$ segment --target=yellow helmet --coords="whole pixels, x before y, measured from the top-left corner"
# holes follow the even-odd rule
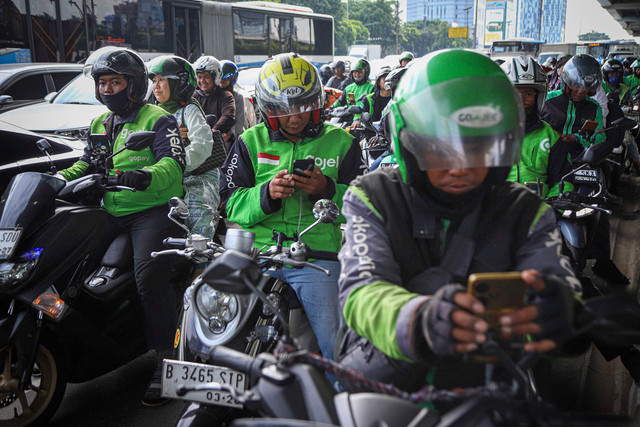
[[[315,136],[321,130],[322,126],[324,99],[324,92],[317,69],[307,60],[295,53],[284,53],[275,56],[266,61],[260,71],[255,91],[259,109],[268,128],[275,131],[279,129],[277,117],[288,116],[308,112],[312,112],[309,124],[304,131],[305,136]]]

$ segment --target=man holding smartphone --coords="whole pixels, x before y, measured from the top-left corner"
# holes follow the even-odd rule
[[[339,257],[342,267],[339,283],[341,304],[348,329],[338,349],[337,360],[346,367],[362,372],[366,377],[392,383],[409,392],[429,384],[446,388],[484,384],[485,367],[461,356],[476,350],[491,337],[482,301],[469,293],[465,286],[471,273],[500,273],[518,271],[530,294],[525,306],[499,317],[498,333],[506,338],[531,334],[534,340],[524,343],[524,351],[546,352],[561,347],[572,331],[574,296],[582,291],[566,257],[561,255],[562,243],[553,211],[528,189],[505,180],[522,152],[524,114],[519,94],[499,66],[485,56],[469,50],[440,50],[416,61],[402,78],[389,105],[390,132],[399,168],[383,168],[356,179],[344,197],[345,241]],[[450,63],[466,64],[451,73]]]
[[[349,182],[363,172],[365,167],[357,141],[343,129],[323,123],[324,91],[317,71],[311,63],[294,53],[286,53],[270,58],[261,68],[256,88],[256,95],[263,122],[246,131],[236,140],[222,168],[225,180],[221,194],[226,207],[229,220],[256,234],[255,246],[273,245],[272,230],[281,231],[290,236],[296,231],[301,231],[315,221],[312,211],[313,203],[322,198],[331,199],[340,206]],[[331,276],[310,268],[297,269],[287,268],[272,274],[291,285],[303,306],[318,341],[323,357],[332,358],[336,332],[341,321],[337,283],[341,265],[336,261],[317,260],[313,262],[332,272]],[[318,225],[306,234],[304,240],[311,249],[337,252],[340,248],[342,236],[340,225],[345,220],[342,216],[335,223]]]

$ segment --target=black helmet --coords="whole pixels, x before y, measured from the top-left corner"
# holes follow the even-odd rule
[[[325,64],[321,66],[319,70],[322,79],[326,84],[326,82],[333,74],[333,72],[331,68],[328,64]]]
[[[83,73],[88,76],[90,75],[95,81],[95,94],[96,98],[99,102],[103,103],[98,91],[98,78],[103,75],[110,74],[117,74],[126,76],[128,82],[127,93],[129,100],[133,103],[138,103],[143,101],[146,95],[148,84],[147,71],[143,60],[137,53],[130,49],[111,46],[107,46],[99,49],[92,54],[87,59],[83,68]]]
[[[332,63],[331,68],[333,69],[342,68],[343,72],[346,71],[346,66],[344,61],[340,60],[339,60]]]
[[[566,64],[563,69],[561,77],[561,88],[565,94],[569,94],[572,89],[584,90],[592,97],[600,85],[602,80],[600,65],[594,57],[586,54],[579,54],[571,58]]]
[[[626,57],[622,62],[622,64],[625,69],[630,68],[631,68],[631,66],[634,62],[636,59],[636,57],[630,56],[628,57]]]
[[[357,84],[361,84],[368,81],[370,73],[370,66],[369,62],[365,59],[358,59],[355,64],[351,68],[351,76]],[[353,75],[353,70],[361,70],[364,72],[364,76],[357,80]]]
[[[155,75],[162,76],[173,82],[171,86],[171,98],[176,101],[183,103],[187,102],[194,92],[197,86],[195,73],[191,64],[184,59],[177,56],[167,55],[154,58],[148,65],[148,73],[150,81]]]
[[[602,69],[603,79],[607,79],[610,73],[615,72],[619,72],[622,76],[624,69],[622,62],[617,59],[609,59],[603,64]]]
[[[390,90],[394,92],[403,75],[407,71],[408,67],[401,67],[393,70],[388,74],[385,80],[385,89]]]

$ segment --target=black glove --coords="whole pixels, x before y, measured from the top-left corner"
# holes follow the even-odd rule
[[[151,182],[152,177],[151,172],[141,169],[124,172],[120,177],[120,184],[124,186],[133,188],[139,191],[143,191],[148,188]]]
[[[570,338],[574,335],[575,330],[574,321],[574,310],[577,303],[573,295],[573,291],[555,276],[551,275],[544,277],[545,289],[541,291],[533,293],[533,297],[530,304],[538,307],[538,317],[534,322],[540,326],[541,331],[538,337],[544,339],[551,339],[560,347]]]
[[[453,302],[454,294],[458,292],[466,292],[465,288],[458,284],[448,284],[438,290],[431,298],[428,302],[423,305],[423,310],[421,318],[422,326],[422,332],[429,347],[433,353],[439,356],[454,355],[457,342],[452,336],[453,322],[451,318],[452,311],[459,309],[466,310]]]

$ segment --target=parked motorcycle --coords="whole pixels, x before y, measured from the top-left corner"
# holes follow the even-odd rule
[[[623,416],[581,413],[565,413],[541,399],[528,372],[540,356],[536,353],[523,353],[521,342],[501,341],[496,335],[490,335],[489,339],[478,347],[477,356],[501,365],[507,375],[507,379],[489,378],[486,385],[468,389],[440,390],[428,386],[414,393],[408,393],[391,385],[370,380],[358,373],[303,350],[287,337],[281,337],[274,355],[263,353],[255,357],[221,346],[210,349],[208,358],[217,365],[227,367],[245,375],[250,388],[244,390],[228,382],[203,380],[198,384],[177,379],[176,393],[187,398],[193,393],[228,393],[237,401],[267,418],[234,421],[234,426],[326,426],[365,427],[382,425],[390,427],[403,426],[427,427],[526,426],[627,426],[630,420]],[[587,300],[575,316],[576,333],[573,339],[588,340],[600,345],[627,346],[640,343],[640,305],[621,296],[608,296]],[[355,393],[337,393],[324,376],[325,369],[371,392]],[[212,287],[226,291],[242,292],[242,283],[212,283]],[[238,252],[232,252],[238,265],[246,263]],[[430,410],[426,405],[436,405],[441,411]],[[640,420],[640,415],[636,415],[633,426]]]
[[[0,201],[0,424],[4,426],[43,425],[55,413],[63,397],[67,382],[84,382],[121,366],[146,351],[142,327],[144,323],[134,278],[132,248],[127,234],[118,236],[105,252],[102,241],[108,222],[108,214],[99,204],[105,191],[136,190],[118,184],[119,176],[108,174],[114,154],[96,148],[91,161],[90,174],[70,182],[48,174],[29,172],[14,176]],[[129,137],[123,149],[139,151],[152,143],[155,132],[137,132]],[[93,145],[105,135],[92,135],[89,140]],[[47,153],[47,142],[42,140],[39,147]]]
[[[293,335],[300,341],[305,349],[318,347],[310,327],[302,327],[301,308],[295,294],[288,284],[262,272],[267,269],[279,269],[288,266],[296,268],[308,267],[329,272],[309,262],[309,258],[337,260],[337,253],[311,250],[302,240],[305,234],[319,223],[334,222],[340,212],[333,202],[321,200],[314,205],[315,223],[291,238],[280,232],[274,232],[274,246],[260,250],[254,249],[255,234],[237,229],[228,229],[224,248],[197,234],[184,239],[184,248],[165,252],[192,258],[199,257],[213,261],[185,292],[182,311],[176,333],[174,360],[165,360],[163,376],[163,397],[178,398],[175,388],[185,380],[195,384],[215,380],[230,384],[243,390],[248,383],[244,374],[211,364],[208,356],[211,348],[224,345],[252,356],[273,350],[279,337]],[[229,394],[220,391],[190,394],[188,401],[197,402],[186,405],[177,425],[220,425],[223,421],[237,417],[239,412],[227,409],[244,407]],[[261,293],[238,292],[220,288],[226,286],[233,287],[236,281],[260,289]],[[294,240],[290,247],[282,246],[286,240]],[[289,328],[290,317],[297,328]],[[160,256],[162,252],[151,256]]]

